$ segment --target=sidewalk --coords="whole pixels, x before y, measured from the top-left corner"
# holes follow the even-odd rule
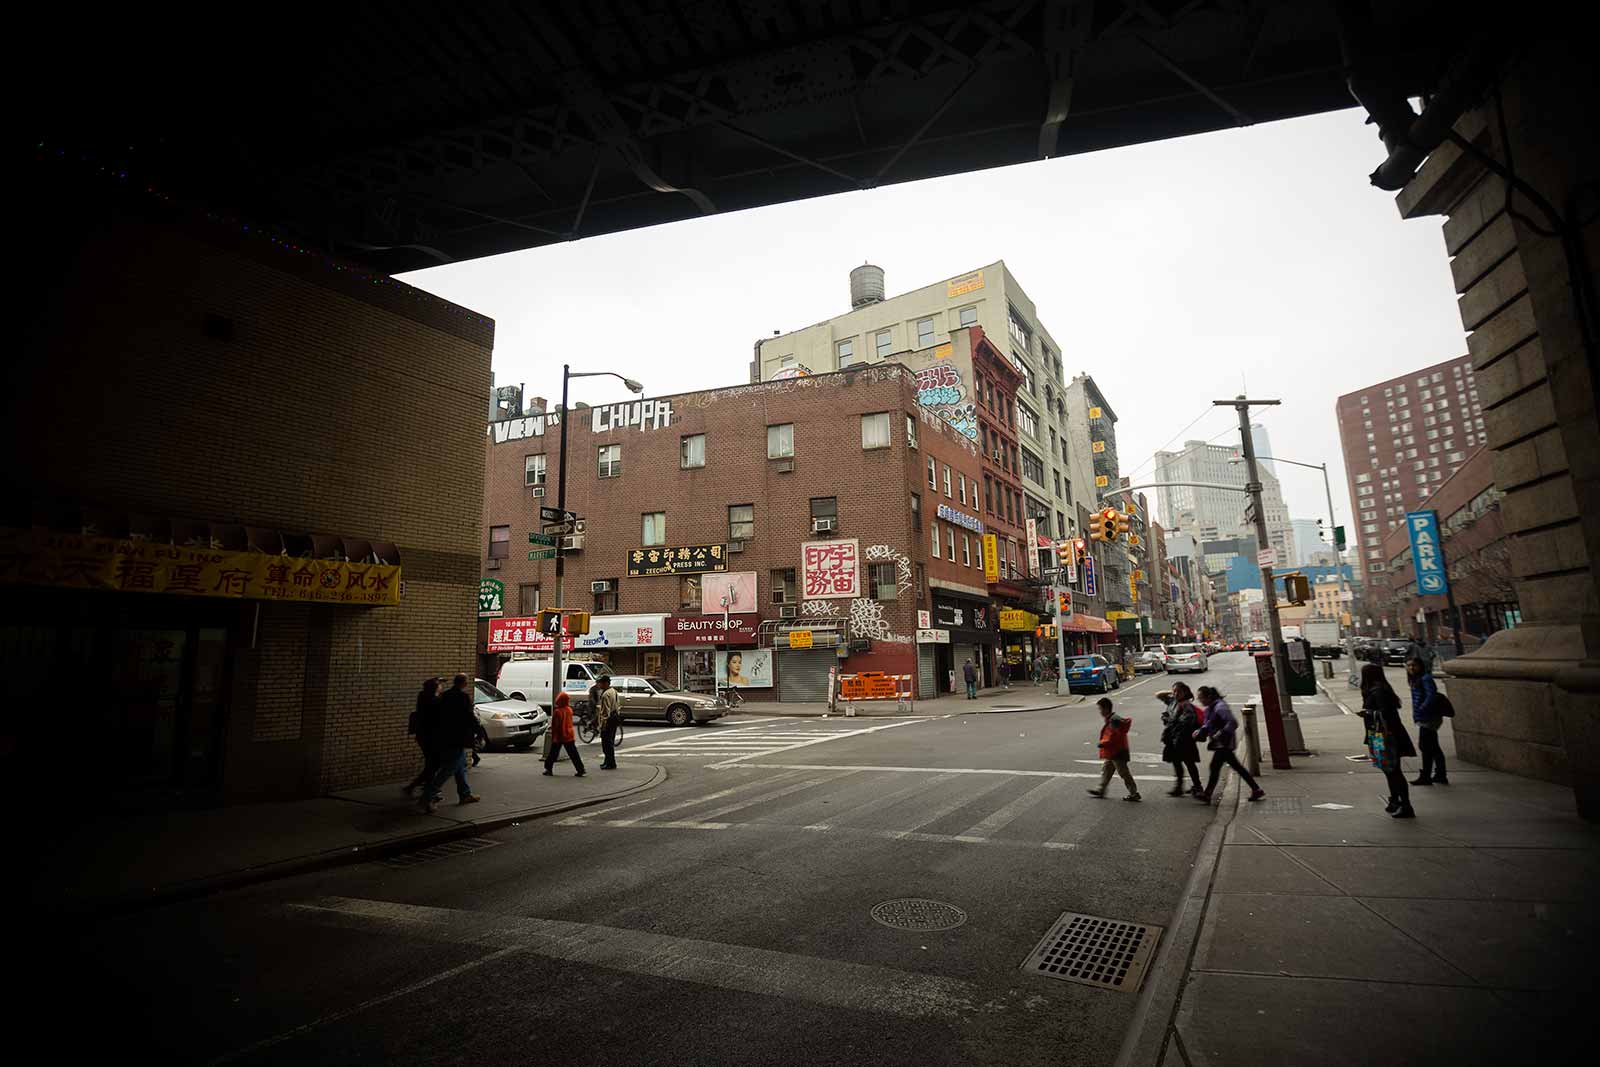
[[[343,863],[360,862],[479,833],[520,821],[595,804],[651,787],[666,777],[660,766],[627,762],[615,771],[599,772],[599,747],[594,748],[588,775],[576,780],[567,762],[558,763],[555,777],[543,778],[537,752],[486,753],[468,778],[481,803],[459,807],[451,781],[444,786],[445,799],[431,816],[422,814],[397,782],[305,800],[143,813],[102,812],[68,825],[39,825],[40,838],[29,847],[28,887],[36,903],[61,911],[110,909],[195,895]]]
[[[992,711],[1043,710],[1084,701],[1083,694],[1056,696],[1053,682],[1037,684],[1019,681],[1009,689],[996,687],[979,690],[976,700],[966,700],[964,693],[944,694],[935,699],[909,702],[902,708],[894,701],[857,701],[854,705],[856,717],[918,717],[956,713],[982,713]],[[763,702],[747,701],[732,714],[753,715],[819,717],[830,714],[827,702]],[[834,717],[845,717],[848,703],[841,698],[831,713]]]
[[[1568,788],[1456,763],[1448,726],[1443,732],[1451,786],[1411,787],[1416,820],[1393,821],[1382,810],[1386,788],[1377,770],[1343,758],[1364,753],[1359,717],[1342,714],[1302,719],[1311,757],[1297,757],[1290,772],[1263,768],[1264,802],[1246,803],[1236,782],[1218,815],[1218,846],[1201,861],[1145,992],[1120,1063],[1157,1066],[1403,1064],[1538,1063],[1569,1043],[1596,986],[1592,974],[1600,928],[1590,899],[1600,882],[1600,829],[1577,818]],[[1419,761],[1407,759],[1408,778],[1416,775]]]

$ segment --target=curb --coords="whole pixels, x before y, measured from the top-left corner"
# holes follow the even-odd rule
[[[341,848],[257,866],[192,881],[153,888],[146,892],[67,904],[51,914],[69,916],[105,916],[125,914],[157,906],[213,895],[221,892],[301,874],[380,859],[525,822],[606,803],[657,786],[668,777],[665,767],[651,764],[654,773],[648,781],[623,790],[554,807],[513,812],[483,820],[463,823],[363,846]]]
[[[1113,1067],[1155,1067],[1164,1062],[1168,1034],[1174,1031],[1176,1016],[1183,995],[1207,912],[1225,836],[1243,801],[1242,780],[1230,770],[1224,795],[1200,845],[1189,880],[1148,973]]]

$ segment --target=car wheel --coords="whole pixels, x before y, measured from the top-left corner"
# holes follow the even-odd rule
[[[694,719],[687,705],[676,704],[669,707],[667,714],[667,720],[673,727],[681,727],[691,725]]]
[[[474,751],[482,753],[489,750],[490,746],[489,740],[485,731],[480,727],[475,733],[473,744]]]

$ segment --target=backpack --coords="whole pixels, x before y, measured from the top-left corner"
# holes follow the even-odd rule
[[[1436,690],[1433,707],[1441,718],[1453,718],[1455,713],[1454,706],[1445,694]]]
[[[419,710],[413,710],[408,717],[408,726],[407,731],[409,736],[414,736],[418,733],[420,714]]]

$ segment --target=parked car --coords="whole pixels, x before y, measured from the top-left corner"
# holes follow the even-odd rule
[[[1163,673],[1166,668],[1165,656],[1159,649],[1148,648],[1134,655],[1133,667],[1136,674],[1155,673]]]
[[[1251,654],[1266,652],[1270,650],[1269,643],[1264,639],[1257,638],[1249,641],[1246,645],[1246,651]]]
[[[1067,676],[1069,691],[1073,690],[1084,689],[1105,693],[1120,687],[1120,681],[1116,667],[1100,655],[1083,655],[1069,658]]]
[[[1179,644],[1167,646],[1167,660],[1166,669],[1168,673],[1191,672],[1202,673],[1208,670],[1208,657],[1204,644]]]
[[[494,685],[515,699],[529,701],[549,710],[553,699],[550,677],[553,661],[547,657],[540,659],[510,660],[502,665]],[[581,698],[586,699],[587,692],[602,673],[611,673],[608,665],[602,662],[580,660],[563,662],[564,688],[577,709]]]
[[[675,726],[699,725],[724,716],[729,709],[724,698],[682,690],[658,677],[621,675],[612,677],[612,685],[617,691],[624,721],[664,720]]]
[[[1412,645],[1410,641],[1402,639],[1385,639],[1379,643],[1378,650],[1382,665],[1404,665],[1411,654]]]
[[[549,728],[549,715],[536,705],[519,699],[512,699],[494,685],[482,679],[475,679],[474,709],[479,725],[478,748],[511,747],[526,750]]]

